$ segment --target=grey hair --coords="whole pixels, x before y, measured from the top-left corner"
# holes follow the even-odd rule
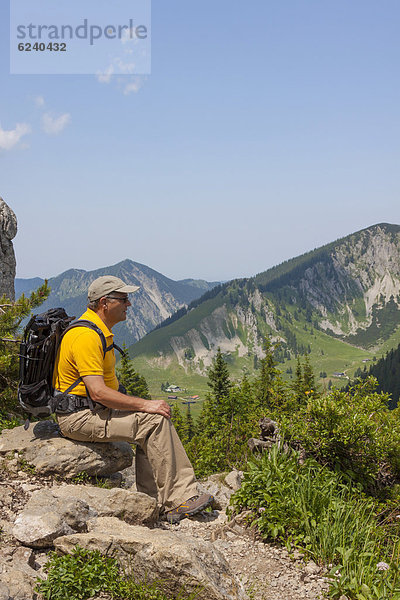
[[[100,301],[100,297],[99,299],[92,301],[88,301],[87,305],[87,309],[88,308],[94,311],[97,311],[99,307]]]

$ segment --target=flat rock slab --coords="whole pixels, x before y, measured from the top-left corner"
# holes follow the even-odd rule
[[[141,526],[130,526],[113,517],[104,517],[88,521],[88,532],[60,537],[54,541],[55,548],[64,553],[70,553],[77,544],[86,549],[97,550],[104,554],[115,555],[123,566],[134,574],[137,580],[150,582],[159,581],[165,593],[176,597],[184,587],[186,595],[197,592],[196,600],[246,600],[247,596],[240,582],[234,575],[225,559],[212,543],[192,537],[161,529],[150,530]]]
[[[153,524],[158,516],[157,500],[142,493],[115,488],[110,490],[88,486],[65,485],[57,487],[45,488],[34,492],[22,511],[16,518],[12,532],[13,536],[23,544],[35,548],[43,548],[52,546],[54,540],[61,536],[87,530],[87,520],[97,516],[111,516],[119,518],[129,523]]]
[[[91,476],[108,476],[128,467],[133,463],[133,450],[128,442],[111,442],[101,443],[72,441],[61,436],[58,426],[50,421],[42,421],[31,425],[26,431],[23,426],[8,430],[4,430],[0,436],[0,454],[6,455],[16,451],[23,454],[24,459],[35,467],[38,474],[46,476],[51,475],[61,475],[67,478],[71,478],[83,472]]]
[[[66,500],[70,498],[75,497],[87,503],[91,509],[95,511],[99,517],[111,516],[116,517],[130,524],[143,525],[150,525],[154,524],[158,517],[158,508],[156,499],[140,492],[118,488],[109,489],[99,488],[93,486],[75,485],[65,485],[51,488],[51,492],[54,497]]]

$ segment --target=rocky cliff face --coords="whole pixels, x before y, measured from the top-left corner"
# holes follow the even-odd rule
[[[354,335],[371,327],[378,312],[384,310],[390,304],[398,308],[400,304],[400,232],[383,225],[378,225],[348,237],[334,248],[326,262],[318,262],[306,270],[299,282],[299,287],[304,297],[320,315],[319,324],[322,329],[331,331],[338,335],[346,337]]]
[[[14,283],[16,268],[16,261],[12,241],[17,232],[17,220],[15,214],[0,196],[0,295],[5,294],[8,299],[15,300]]]

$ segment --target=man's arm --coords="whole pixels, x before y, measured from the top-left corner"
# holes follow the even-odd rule
[[[170,419],[170,406],[163,400],[148,400],[124,394],[110,388],[106,385],[102,376],[98,375],[89,375],[81,377],[89,393],[90,397],[94,402],[98,402],[109,408],[130,411],[138,411],[153,414],[159,414]]]

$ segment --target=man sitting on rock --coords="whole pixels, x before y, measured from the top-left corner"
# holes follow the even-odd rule
[[[121,279],[113,276],[101,276],[90,284],[88,291],[88,309],[79,319],[89,320],[99,327],[104,334],[108,350],[104,353],[101,338],[97,332],[87,327],[77,327],[67,331],[62,340],[56,362],[53,381],[54,388],[59,392],[65,392],[80,378],[79,382],[68,395],[67,409],[55,411],[63,436],[77,441],[96,442],[127,441],[136,444],[136,481],[138,490],[157,498],[169,523],[178,523],[182,518],[196,514],[212,503],[213,497],[207,493],[198,497],[194,471],[170,418],[170,406],[163,400],[148,400],[122,393],[115,372],[115,360],[112,329],[117,323],[126,319],[127,309],[131,304],[127,295],[138,290],[137,286],[126,285]]]

